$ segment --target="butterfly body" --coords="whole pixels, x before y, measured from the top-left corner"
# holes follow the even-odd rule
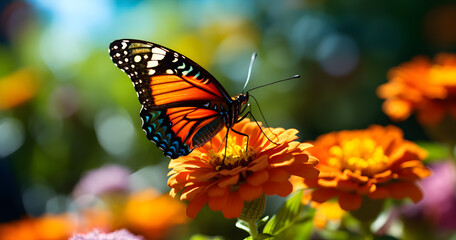
[[[230,128],[238,122],[244,105],[248,102],[249,97],[248,93],[241,93],[234,97],[230,96],[223,87],[210,73],[193,61],[174,51],[160,45],[140,40],[122,39],[111,43],[109,49],[110,56],[115,65],[127,74],[132,81],[142,107],[140,114],[143,122],[142,128],[146,133],[148,138],[161,148],[165,155],[171,158],[175,158],[189,154],[194,148],[202,146],[218,133],[224,127]]]

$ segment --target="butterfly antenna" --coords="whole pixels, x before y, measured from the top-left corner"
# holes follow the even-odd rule
[[[244,93],[244,91],[250,79],[253,66],[253,64],[257,56],[257,54],[258,53],[254,52],[251,57],[251,60],[249,66],[247,78],[244,86],[241,92]]]
[[[262,85],[252,88],[245,92],[249,92],[253,90],[267,86],[281,82],[287,81],[290,80],[300,78],[300,75],[294,75],[294,76],[284,79],[276,81],[266,84]]]
[[[267,128],[269,129],[270,127],[264,115],[256,98],[252,95],[250,95],[254,100],[259,110],[260,114],[264,121]],[[262,132],[268,140],[272,143],[276,145],[277,145],[279,144],[275,142],[270,139],[269,138],[263,131]],[[271,131],[271,133],[273,133],[278,140],[279,138],[276,134]],[[261,128],[260,126],[260,130],[262,130]]]

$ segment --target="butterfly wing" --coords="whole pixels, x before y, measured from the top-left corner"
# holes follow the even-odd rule
[[[175,158],[190,153],[194,148],[202,145],[213,137],[225,124],[221,116],[223,111],[227,111],[232,100],[221,84],[206,70],[191,60],[176,52],[160,45],[144,41],[123,39],[112,42],[109,48],[112,61],[131,78],[140,102],[143,106],[140,115],[143,121],[143,128],[149,139],[157,144],[168,157]]]

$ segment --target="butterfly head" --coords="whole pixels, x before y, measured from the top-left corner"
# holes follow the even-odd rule
[[[241,93],[237,95],[234,98],[233,96],[233,100],[237,102],[241,105],[248,103],[249,98],[249,94],[248,92],[246,93]]]

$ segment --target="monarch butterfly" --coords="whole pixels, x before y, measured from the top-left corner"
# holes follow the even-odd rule
[[[142,107],[140,114],[142,121],[142,128],[146,133],[148,139],[152,141],[162,150],[164,154],[172,159],[187,155],[195,148],[202,146],[216,135],[224,127],[242,135],[248,136],[231,128],[243,118],[249,98],[249,92],[237,94],[234,98],[230,96],[224,88],[210,73],[193,61],[177,52],[157,44],[140,40],[122,39],[113,41],[109,47],[109,54],[114,64],[128,75],[132,81]]]

